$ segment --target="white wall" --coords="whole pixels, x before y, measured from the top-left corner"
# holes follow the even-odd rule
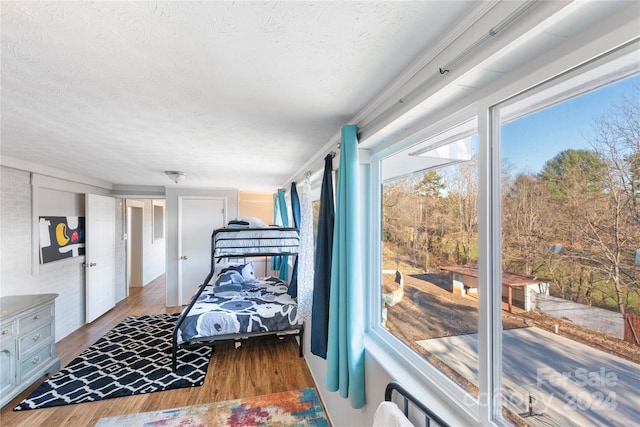
[[[164,200],[145,200],[143,218],[144,216],[143,233],[144,240],[143,243],[143,252],[144,256],[143,263],[143,282],[147,284],[159,276],[165,273],[166,265],[166,260],[165,256],[166,252],[166,238],[156,239],[153,238],[153,205],[164,205]]]
[[[71,181],[36,175],[36,186],[31,185],[32,175],[30,171],[1,166],[0,197],[1,212],[0,221],[0,296],[30,294],[55,293],[60,295],[55,301],[56,323],[56,342],[84,324],[84,298],[85,272],[82,264],[85,260],[84,256],[76,257],[40,265],[37,250],[31,244],[38,239],[32,232],[34,217],[41,215],[63,215],[84,216],[84,193],[107,195],[108,190],[90,185]],[[117,297],[121,300],[126,285],[121,255],[116,263]],[[116,254],[124,254],[123,242],[116,241]],[[116,228],[121,226],[117,215]],[[34,213],[32,206],[36,207]]]
[[[0,296],[45,293],[57,293],[56,306],[56,342],[84,325],[84,297],[85,273],[82,264],[85,260],[83,256],[40,265],[31,242],[38,238],[32,232],[34,214],[84,216],[84,193],[109,195],[109,189],[81,182],[82,178],[74,177],[75,181],[37,175],[41,178],[37,187],[31,187],[32,171],[2,165],[0,179]],[[238,191],[234,189],[178,189],[168,189],[165,203],[165,238],[152,240],[152,218],[151,199],[144,199],[144,226],[145,254],[144,277],[145,284],[167,271],[167,305],[177,304],[177,206],[178,196],[211,196],[227,198],[227,219],[238,217]],[[126,269],[126,241],[122,238],[126,231],[126,219],[123,199],[118,199],[116,203],[116,299],[120,301],[127,296]],[[35,200],[38,212],[32,212],[32,195]],[[61,171],[59,176],[66,176]]]
[[[115,234],[116,238],[115,255],[115,260],[116,264],[115,268],[116,286],[116,303],[127,297],[128,293],[126,277],[127,272],[126,271],[127,264],[126,255],[126,241],[123,237],[126,230],[125,202],[121,199],[117,199],[115,205],[115,219],[116,217],[115,226],[116,227]]]

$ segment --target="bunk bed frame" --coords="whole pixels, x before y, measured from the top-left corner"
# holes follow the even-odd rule
[[[394,402],[393,397],[394,391],[399,394],[402,400],[402,405],[401,409],[404,415],[408,420],[409,416],[409,411],[410,405],[418,409],[424,416],[424,426],[428,427],[432,426],[432,422],[436,423],[439,427],[451,427],[448,423],[443,420],[423,403],[420,401],[411,393],[396,381],[392,381],[386,385],[385,392],[385,401]]]
[[[299,244],[299,229],[290,227],[270,227],[266,228],[225,228],[214,230],[211,239],[211,267],[209,273],[177,320],[172,336],[172,368],[175,373],[177,369],[178,353],[180,349],[191,349],[205,346],[214,347],[217,343],[232,341],[238,342],[255,337],[261,337],[271,335],[282,337],[290,335],[297,336],[299,340],[299,356],[303,357],[304,333],[304,328],[301,322],[294,329],[226,334],[192,339],[182,343],[178,343],[178,336],[180,328],[190,311],[209,284],[215,273],[215,266],[221,259],[244,259],[258,257],[289,256],[297,256]]]

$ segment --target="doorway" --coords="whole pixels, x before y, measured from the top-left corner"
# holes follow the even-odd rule
[[[142,287],[164,274],[166,267],[165,221],[164,216],[165,199],[126,199],[126,253],[127,290],[133,287]]]
[[[144,226],[143,207],[137,205],[140,202],[127,200],[127,215],[128,221],[127,228],[128,232],[127,249],[127,269],[128,287],[140,287],[144,286],[143,277],[143,232]]]

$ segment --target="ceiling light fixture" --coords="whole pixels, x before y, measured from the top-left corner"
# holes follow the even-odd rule
[[[169,178],[170,179],[177,184],[179,181],[185,179],[187,175],[185,172],[177,171],[165,171],[165,173]]]

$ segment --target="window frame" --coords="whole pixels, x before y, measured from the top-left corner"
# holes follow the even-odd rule
[[[383,366],[389,366],[388,362],[379,352],[384,352],[388,355],[393,355],[393,363],[406,373],[410,373],[414,379],[433,388],[458,403],[458,407],[474,420],[479,421],[479,410],[478,399],[421,356],[381,325],[382,299],[382,265],[382,178],[381,167],[384,159],[405,150],[426,140],[434,138],[454,128],[477,119],[476,106],[472,104],[456,113],[395,144],[378,151],[372,149],[370,155],[370,183],[369,212],[371,212],[371,225],[369,235],[371,240],[369,256],[370,263],[366,305],[368,309],[366,314],[365,347],[369,349],[369,353],[376,357]]]
[[[370,148],[370,166],[368,174],[369,194],[367,206],[371,216],[368,228],[370,241],[368,257],[370,261],[367,271],[365,348],[392,376],[441,395],[461,412],[482,425],[510,425],[502,417],[502,395],[500,391],[502,378],[502,309],[501,286],[490,287],[489,283],[502,283],[501,199],[500,109],[524,96],[532,96],[540,92],[588,75],[596,68],[612,64],[621,57],[638,51],[639,42],[635,40],[621,47],[601,53],[585,63],[575,63],[561,74],[541,76],[536,73],[527,75],[496,93],[488,94],[469,101],[466,107],[426,127],[412,135],[378,149]],[[477,119],[478,149],[478,275],[479,286],[478,357],[479,367],[478,399],[472,395],[381,326],[382,295],[381,284],[382,264],[382,183],[381,165],[383,159],[466,121]],[[635,64],[634,71],[612,72],[607,76],[593,79],[579,90],[573,87],[556,98],[557,103],[623,78],[640,72],[640,64]]]
[[[493,253],[493,261],[489,266],[489,276],[493,283],[500,283],[502,275],[502,196],[501,167],[502,163],[501,148],[501,126],[545,109],[571,100],[634,76],[640,75],[640,61],[634,60],[640,51],[638,43],[633,42],[609,52],[606,52],[583,64],[578,64],[560,75],[549,78],[530,88],[499,102],[494,103],[488,107],[488,117],[490,125],[487,145],[489,153],[487,169],[491,183],[489,202],[491,209],[488,220],[493,227],[489,236],[488,253]],[[492,310],[490,317],[493,323],[491,340],[495,357],[491,358],[492,369],[490,375],[490,382],[499,385],[492,390],[500,390],[502,382],[502,301],[500,288],[490,301]],[[489,415],[491,421],[499,425],[509,425],[501,416],[503,397],[500,393],[495,393]]]

